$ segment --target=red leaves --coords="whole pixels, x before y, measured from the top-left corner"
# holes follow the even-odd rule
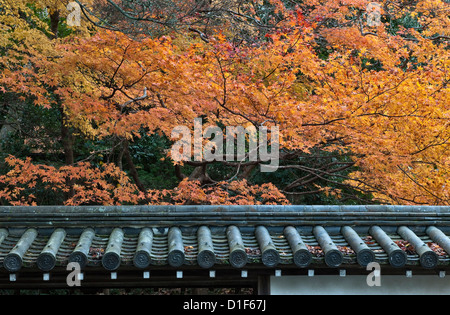
[[[158,130],[168,135],[176,125],[190,123],[194,118],[204,114],[208,120],[230,125],[251,121],[256,125],[269,120],[281,128],[281,148],[306,153],[312,149],[351,153],[358,170],[348,175],[345,183],[363,192],[368,192],[379,202],[393,204],[449,204],[450,171],[449,146],[448,67],[450,59],[444,36],[448,29],[448,14],[444,1],[436,1],[429,7],[425,1],[401,9],[388,6],[393,20],[405,15],[420,16],[421,31],[408,27],[394,35],[380,28],[371,30],[360,16],[366,9],[367,1],[306,1],[288,7],[280,0],[267,0],[275,10],[268,23],[278,26],[263,41],[236,45],[226,37],[234,31],[222,24],[220,33],[208,34],[208,43],[191,41],[181,36],[177,38],[147,36],[134,40],[122,33],[100,30],[91,36],[53,40],[29,27],[36,23],[15,23],[23,19],[10,12],[29,10],[22,1],[10,2],[5,16],[15,32],[3,31],[5,47],[11,47],[0,60],[0,92],[11,92],[42,107],[59,106],[69,118],[69,125],[83,135],[100,138],[112,135],[128,139],[135,137],[142,128],[152,132]],[[43,165],[32,165],[29,160],[19,161],[9,159],[10,172],[0,178],[0,199],[7,204],[33,204],[38,187],[54,191],[73,191],[75,195],[66,204],[102,203],[135,203],[142,200],[126,176],[107,166],[97,169],[89,165],[78,165],[58,169]],[[192,182],[182,182],[177,189],[151,192],[152,203],[239,204],[253,204],[286,203],[286,198],[271,184],[253,186],[240,182],[220,182],[207,188],[201,187]],[[260,23],[253,4],[243,12]],[[318,55],[316,47],[334,52],[327,57]],[[110,174],[118,183],[106,178]],[[327,42],[327,48],[318,42]]]
[[[103,257],[105,249],[104,248],[90,247],[89,250],[89,256],[91,256],[91,258],[95,260],[99,260]]]
[[[317,258],[322,257],[325,255],[321,247],[319,246],[314,246],[308,245],[306,244],[308,250],[313,256]],[[341,253],[345,255],[355,255],[355,253],[353,249],[347,246],[342,246],[338,245],[336,246]]]
[[[368,245],[372,245],[375,244],[375,241],[374,241],[372,236],[369,235],[367,236],[362,240]]]
[[[393,242],[401,249],[407,253],[405,254],[412,255],[416,255],[417,253],[414,247],[408,242],[404,240],[397,240]]]
[[[207,204],[218,205],[229,205],[236,204],[240,205],[283,204],[289,204],[289,202],[283,194],[272,184],[254,185],[249,185],[246,180],[226,182],[219,182],[212,186],[202,187],[198,181],[192,181],[185,178],[177,187],[171,190],[150,190],[148,193],[151,200],[150,204],[196,204],[203,205]]]
[[[397,245],[409,255],[417,255],[417,252],[413,246],[408,242],[404,240],[397,240],[399,241],[394,241]],[[444,249],[437,244],[433,242],[427,242],[427,246],[432,250],[439,256],[443,256],[447,255],[447,254]]]

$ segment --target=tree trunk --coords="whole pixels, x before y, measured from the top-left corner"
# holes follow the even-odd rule
[[[128,140],[124,140],[123,145],[123,151],[126,163],[127,163],[131,177],[132,177],[139,190],[145,193],[146,191],[145,187],[141,181],[138,175],[138,173],[129,151],[129,144]]]

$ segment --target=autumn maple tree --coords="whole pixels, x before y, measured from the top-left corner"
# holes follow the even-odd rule
[[[14,205],[47,203],[48,194],[58,195],[62,204],[254,204],[327,203],[449,204],[450,78],[450,6],[444,1],[379,1],[376,12],[369,12],[372,0],[243,1],[173,1],[169,7],[165,1],[78,1],[82,14],[81,27],[67,26],[67,3],[58,1],[0,1],[0,65],[1,137],[5,160],[0,177],[0,203]],[[202,118],[204,129],[208,126],[277,126],[280,131],[279,167],[274,173],[262,173],[259,167],[265,161],[194,160],[176,162],[170,154],[171,134],[176,126],[184,125],[193,130],[195,118]],[[10,139],[20,138],[24,147],[41,134],[51,134],[59,140],[51,145],[40,143],[29,154],[16,154]],[[54,119],[33,121],[27,126],[17,120],[16,112],[23,113],[35,110]],[[173,180],[164,187],[160,186],[160,169]],[[62,156],[54,159],[48,157],[49,151]],[[59,127],[51,129],[51,121],[58,121]],[[42,160],[33,162],[30,154]],[[371,23],[374,13],[377,23]]]

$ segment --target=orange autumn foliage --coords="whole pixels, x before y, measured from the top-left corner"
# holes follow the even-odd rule
[[[64,205],[110,205],[133,204],[208,204],[217,205],[222,204],[226,205],[235,204],[247,205],[254,204],[287,204],[288,202],[283,194],[272,184],[250,185],[244,180],[240,181],[224,182],[217,183],[214,187],[204,188],[196,181],[183,180],[176,189],[168,190],[148,190],[145,194],[139,191],[135,185],[131,183],[129,178],[113,164],[104,164],[100,167],[95,167],[89,163],[83,162],[73,166],[63,166],[58,168],[40,164],[32,164],[31,159],[21,160],[10,155],[5,161],[11,169],[4,175],[0,175],[0,204],[21,205],[36,205],[36,195],[40,190],[58,192],[68,192],[71,188],[75,191],[72,197],[64,201]]]
[[[207,42],[200,39],[174,34],[154,38],[147,36],[130,37],[121,32],[101,29],[91,36],[84,35],[52,42],[51,50],[53,58],[42,58],[47,52],[41,49],[25,56],[11,53],[0,78],[2,89],[32,97],[37,106],[52,107],[57,103],[68,117],[68,123],[85,137],[100,139],[111,136],[131,141],[139,137],[143,128],[148,133],[161,132],[168,136],[177,125],[193,126],[193,119],[201,116],[211,124],[268,126],[275,125],[280,128],[282,151],[309,154],[316,149],[350,155],[355,170],[340,178],[345,185],[372,195],[376,202],[400,204],[450,204],[450,98],[449,7],[444,1],[418,1],[408,4],[403,1],[382,1],[384,23],[378,26],[366,25],[364,13],[369,0],[306,0],[299,6],[288,9],[280,0],[272,0],[274,13],[285,17],[259,41],[239,45],[231,40],[232,29],[210,31]],[[144,197],[136,192],[128,177],[114,168],[94,169],[90,164],[67,166],[58,170],[45,166],[36,167],[36,175],[53,172],[56,188],[67,189],[61,181],[80,172],[88,177],[72,178],[83,181],[83,187],[73,185],[75,196],[64,202],[75,204],[88,202],[109,203],[137,203],[142,198],[150,198],[152,203],[164,202],[181,203],[246,203],[285,202],[279,190],[268,186],[248,186],[242,182],[220,183],[206,188],[195,182],[182,181],[177,190],[151,191]],[[11,172],[1,178],[8,186],[2,190],[2,197],[10,203],[28,202],[22,191],[33,188],[34,181],[24,181],[19,172]],[[421,24],[421,28],[400,26],[394,33],[387,21],[403,18],[407,14]],[[122,182],[123,190],[118,191],[104,180],[108,175]],[[302,166],[312,176],[324,178],[327,172]],[[318,50],[324,47],[330,52],[325,58],[319,55]],[[300,167],[282,164],[281,169]],[[25,169],[34,167],[29,161]]]

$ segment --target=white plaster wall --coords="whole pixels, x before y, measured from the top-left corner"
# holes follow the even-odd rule
[[[380,280],[380,286],[368,286],[366,280],[368,276],[360,275],[350,275],[343,277],[332,275],[317,275],[312,277],[306,276],[282,276],[278,277],[272,276],[270,280],[271,295],[343,295],[347,294],[356,295],[386,295],[407,294],[411,295],[420,294],[429,294],[436,295],[443,294],[447,295],[450,294],[450,276],[440,277],[437,275],[418,275],[410,277],[403,276],[381,275]]]

